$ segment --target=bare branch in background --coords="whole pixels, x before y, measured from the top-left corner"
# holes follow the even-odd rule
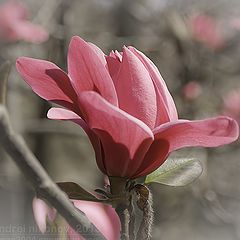
[[[3,104],[4,105],[6,101],[7,84],[7,80],[10,72],[11,64],[9,61],[7,61],[3,63],[0,67],[0,79],[1,77],[0,82],[0,104]]]
[[[6,92],[6,79],[7,73],[2,69],[8,69],[6,63],[1,66],[0,93],[1,104],[0,105],[0,141],[2,145],[7,152],[12,158],[15,162],[23,174],[30,182],[36,191],[39,198],[45,199],[48,202],[63,216],[70,226],[78,232],[84,237],[93,237],[99,239],[104,239],[104,238],[97,228],[86,218],[85,214],[76,208],[67,197],[51,179],[33,154],[27,146],[23,138],[14,132],[11,126],[7,111],[3,103],[5,98]]]

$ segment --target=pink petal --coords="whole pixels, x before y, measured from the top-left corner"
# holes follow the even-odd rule
[[[116,84],[117,77],[121,66],[121,62],[116,58],[110,56],[106,56],[106,59],[108,68],[110,75],[113,80],[114,84]]]
[[[154,130],[155,139],[165,139],[169,142],[170,146],[169,152],[185,147],[201,146],[204,147],[215,147],[230,143],[234,141],[238,138],[239,133],[239,129],[238,125],[235,120],[227,117],[221,117],[213,118],[204,120],[194,121],[181,120],[174,122],[164,124]]]
[[[14,29],[13,27],[16,37],[20,40],[24,40],[29,42],[38,43],[42,43],[48,40],[49,36],[48,32],[42,27],[40,25],[32,24],[31,22],[25,21],[20,21],[18,22],[17,22],[13,25]]]
[[[75,230],[70,227],[67,232],[67,240],[87,240],[79,234],[75,232]]]
[[[88,42],[88,45],[92,48],[96,55],[98,55],[99,59],[102,63],[103,66],[106,66],[107,64],[105,57],[105,55],[103,51],[97,46],[94,44],[90,42]]]
[[[122,62],[123,52],[120,52],[116,50],[115,49],[114,53],[117,59],[121,62]]]
[[[52,222],[55,220],[56,216],[56,210],[52,208],[51,208],[42,200],[35,197],[33,200],[33,212],[36,223],[42,233],[46,233],[47,219],[47,217],[49,221]]]
[[[83,201],[74,201],[74,205],[79,209],[85,213],[87,217],[97,228],[104,236],[107,240],[115,240],[120,238],[120,222],[118,216],[113,208],[109,206],[104,205],[100,203],[89,202]],[[84,239],[71,228],[69,228],[68,232],[68,236],[70,240],[81,240]]]
[[[162,139],[156,139],[151,145],[143,160],[141,165],[137,172],[135,173],[134,177],[137,178],[142,176],[146,176],[148,174],[152,172],[161,166],[167,158],[169,153],[169,144],[166,140]]]
[[[148,72],[142,63],[131,51],[124,47],[123,50],[123,58],[118,76],[115,85],[118,97],[119,103],[119,107],[123,110],[144,122],[146,124],[151,128],[154,128],[156,120],[157,112],[156,94],[155,92],[153,83]]]
[[[83,91],[93,90],[100,93],[106,100],[115,105],[117,105],[117,98],[114,86],[111,78],[107,70],[105,65],[102,63],[106,60],[101,58],[99,52],[96,55],[96,49],[93,49],[93,46],[83,40],[79,37],[76,36],[72,38],[69,46],[68,57],[68,67],[69,75],[76,90],[79,94]]]
[[[67,75],[58,67],[54,64],[47,61],[24,57],[17,58],[16,67],[18,71],[22,77],[31,87],[34,92],[44,99],[51,101],[73,110],[78,111],[80,110],[73,104],[77,101],[77,97],[75,92],[71,85],[70,81]]]
[[[114,51],[112,50],[109,55],[109,57],[111,57],[118,60],[118,61],[122,62],[122,58],[123,52],[119,52],[116,50]]]
[[[140,146],[146,151],[153,140],[153,135],[151,130],[144,123],[123,111],[106,101],[98,94],[94,92],[83,92],[80,97],[80,104],[87,123],[100,138],[104,152],[104,163],[108,176],[131,176],[132,172],[129,172],[128,165],[136,163],[136,169],[140,163],[143,156],[139,156],[138,162],[131,162]]]
[[[82,118],[80,116],[73,112],[69,110],[61,108],[56,108],[54,107],[48,110],[47,116],[49,119],[60,120],[68,120],[72,121],[77,124],[80,125],[85,131],[85,127],[87,132],[88,130],[88,128],[86,124]]]
[[[115,54],[113,50],[111,50],[111,53],[110,51],[109,56],[116,59],[116,58]]]
[[[62,120],[66,120],[71,121],[81,126],[88,136],[91,143],[95,151],[96,159],[98,166],[101,170],[102,172],[106,172],[106,170],[103,163],[101,150],[101,146],[100,141],[98,137],[88,126],[82,118],[72,111],[61,108],[51,108],[48,112],[47,116],[49,119]]]
[[[158,109],[156,122],[155,127],[158,126],[163,123],[171,121],[177,120],[178,118],[177,110],[172,97],[168,90],[168,89],[160,73],[157,68],[152,61],[143,54],[143,53],[132,47],[129,47],[130,51],[135,54],[144,65],[149,73],[153,82],[155,88],[157,99],[157,109]]]

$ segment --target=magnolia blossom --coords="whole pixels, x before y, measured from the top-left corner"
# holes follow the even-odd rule
[[[110,206],[105,205],[100,203],[91,202],[79,200],[74,200],[73,203],[76,207],[86,214],[87,218],[91,221],[107,240],[115,240],[120,238],[120,221],[114,209]],[[33,203],[33,211],[35,220],[39,229],[42,233],[46,232],[47,222],[53,223],[56,218],[56,210],[48,206],[44,201],[40,199],[34,198]],[[67,231],[67,236],[69,240],[84,240],[84,238],[79,234],[75,232],[70,226],[66,227]]]
[[[196,15],[192,15],[189,19],[189,22],[191,34],[193,39],[202,43],[207,47],[213,49],[218,49],[223,47],[225,43],[224,37],[220,31],[219,26],[216,21],[216,20],[211,17],[207,15],[201,14],[194,14]]]
[[[240,126],[240,89],[235,89],[227,93],[224,97],[223,102],[224,100],[223,109],[223,113],[227,115],[228,116],[232,117],[236,120]]]
[[[76,36],[71,39],[68,54],[68,74],[52,63],[47,61],[24,57],[18,59],[16,65],[18,71],[22,77],[40,97],[58,104],[66,108],[51,108],[48,113],[48,118],[73,121],[85,130],[94,148],[98,166],[106,175],[111,176],[130,178],[135,178],[149,174],[160,166],[167,158],[170,153],[178,149],[194,146],[215,147],[230,143],[238,138],[238,124],[232,119],[224,116],[196,121],[179,119],[175,105],[164,81],[155,65],[142,53],[133,47],[123,47],[122,52],[113,51],[107,56],[94,44],[87,42]]]
[[[42,233],[46,232],[47,225],[47,221],[51,223],[55,220],[56,216],[56,210],[52,208],[49,207],[43,200],[36,198],[34,198],[33,201],[32,206],[33,204],[33,214],[38,227],[39,227],[40,232]]]
[[[28,15],[28,11],[26,7],[21,3],[17,1],[11,0],[0,6],[0,39],[7,41],[13,41],[24,40],[29,42],[38,43],[44,42],[48,39],[48,35],[47,31],[40,26],[32,23],[27,20]]]

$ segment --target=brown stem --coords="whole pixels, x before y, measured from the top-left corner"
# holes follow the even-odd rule
[[[98,237],[98,239],[104,239],[104,238],[97,228],[86,218],[84,213],[75,208],[73,204],[69,200],[67,197],[50,178],[39,162],[28,148],[23,139],[19,136],[14,133],[10,125],[7,112],[4,106],[0,105],[0,140],[3,146],[8,153],[10,155],[26,178],[29,180],[36,191],[39,197],[44,199],[48,201],[66,220],[69,224],[72,227],[84,237],[86,238],[91,236]]]
[[[136,239],[135,238],[135,215],[132,199],[132,195],[131,198],[131,202],[128,208],[129,212],[129,237],[132,240]]]
[[[1,72],[0,85],[0,141],[2,145],[15,162],[21,171],[24,175],[30,182],[36,191],[39,197],[46,200],[57,210],[59,214],[63,216],[68,223],[75,231],[79,233],[85,238],[93,237],[96,239],[105,239],[96,227],[86,218],[85,214],[76,208],[74,206],[68,198],[65,193],[61,191],[59,187],[53,182],[34,155],[27,146],[22,137],[18,135],[13,131],[8,115],[7,111],[4,105],[6,93],[6,78],[2,71],[3,67],[1,65],[0,72]]]
[[[120,219],[121,225],[121,240],[130,240],[129,235],[129,227],[130,217],[128,208],[130,204],[130,196],[128,191],[126,191],[126,187],[127,179],[123,178],[115,177],[109,177],[110,185],[110,189],[112,196],[114,200],[114,206],[117,213]]]
[[[120,219],[121,225],[121,240],[130,240],[129,235],[129,223],[130,219],[129,212],[127,206],[123,204],[119,204],[116,208],[116,211]]]

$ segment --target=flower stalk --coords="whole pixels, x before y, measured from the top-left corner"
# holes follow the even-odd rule
[[[130,240],[129,235],[129,229],[130,217],[129,213],[130,199],[130,194],[127,190],[126,187],[127,183],[127,179],[126,178],[116,177],[109,177],[110,185],[110,191],[112,196],[111,196],[113,200],[113,207],[115,207],[115,209],[119,217],[121,224],[121,240]]]
[[[149,240],[151,236],[151,231],[153,219],[152,200],[152,196],[150,191],[145,185],[139,184],[135,184],[134,182],[130,181],[125,178],[117,177],[109,177],[110,185],[110,189],[112,204],[116,211],[120,219],[121,225],[121,240],[135,240],[135,216],[136,212],[133,206],[136,206],[142,213],[142,219],[138,230],[136,234],[136,239],[140,239]]]

